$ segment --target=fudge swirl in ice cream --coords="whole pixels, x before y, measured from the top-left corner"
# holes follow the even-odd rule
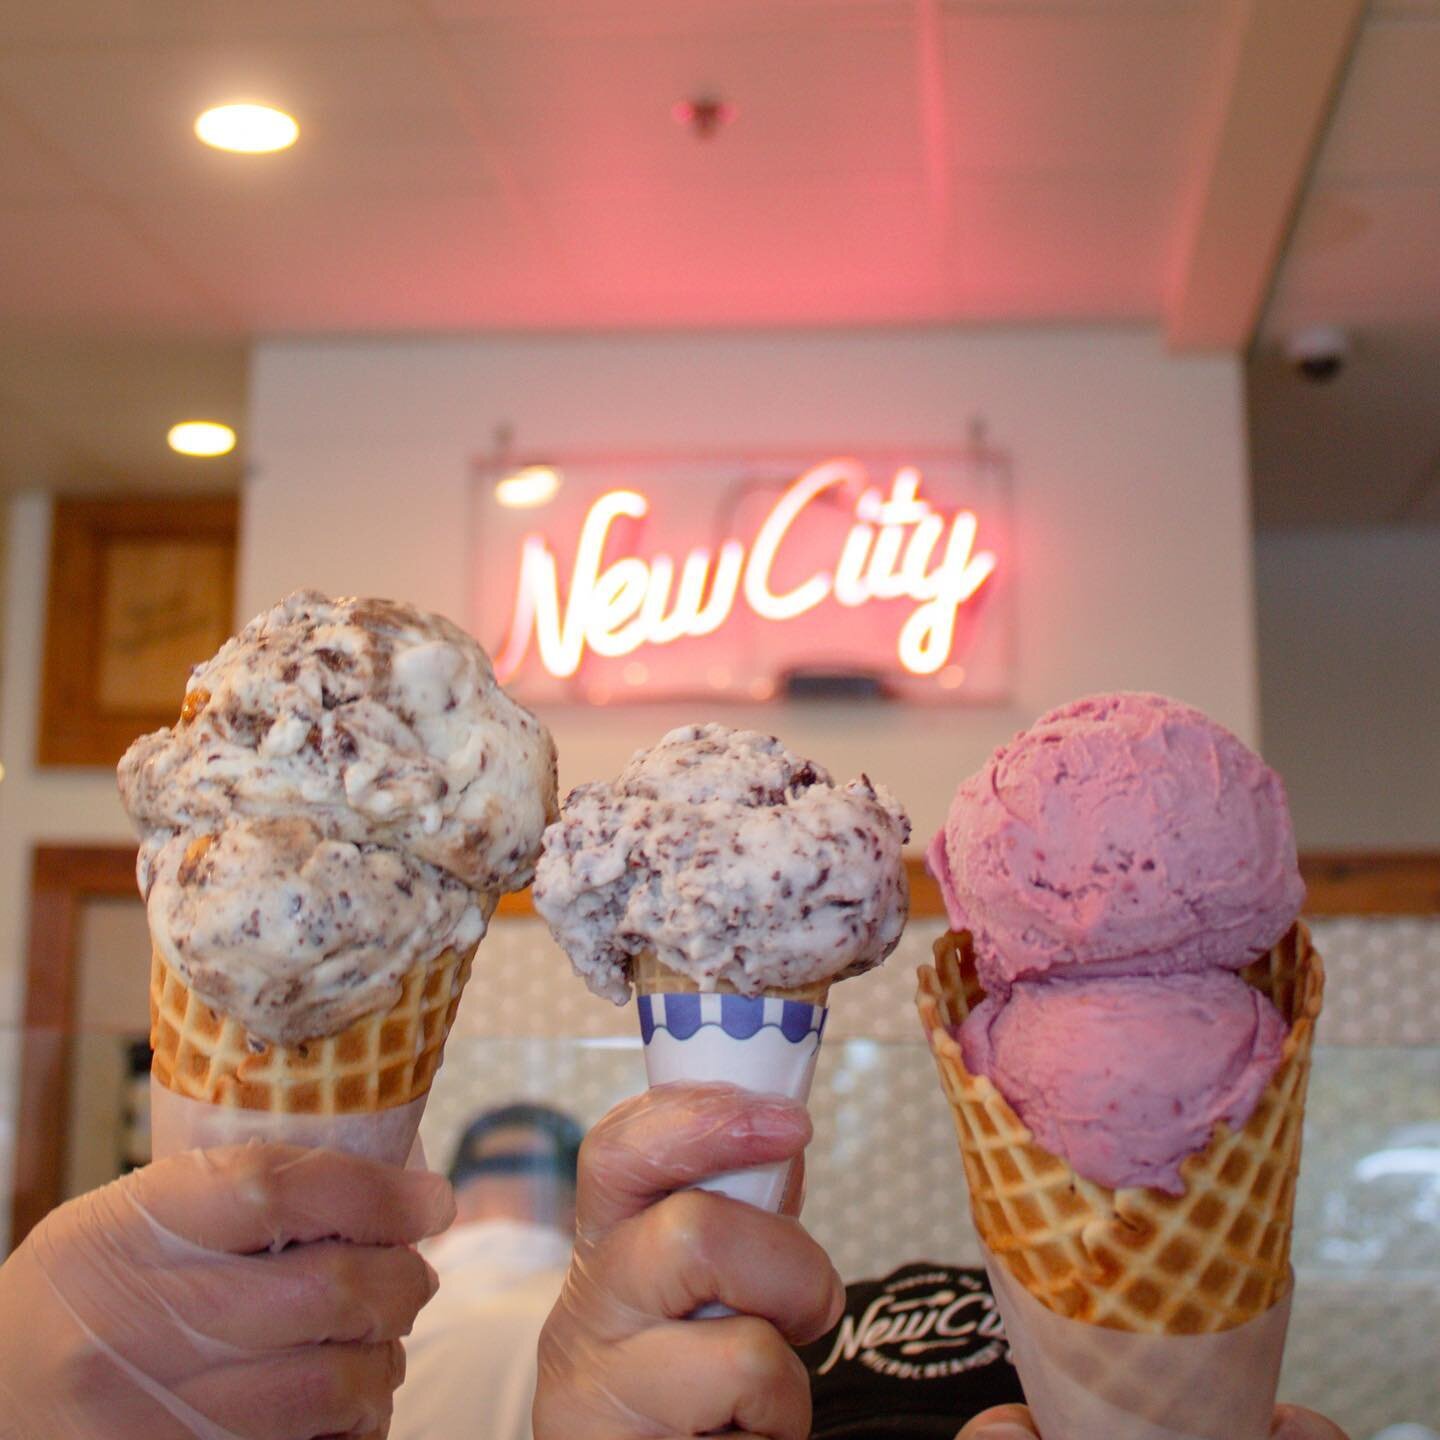
[[[453,622],[400,603],[298,592],[256,618],[191,675],[178,724],[137,739],[118,766],[121,796],[142,838],[137,872],[155,943],[166,961],[200,996],[262,1038],[281,1044],[331,1033],[394,1002],[405,972],[449,947],[467,949],[481,938],[499,896],[530,881],[544,826],[556,811],[555,749],[546,729],[499,688],[484,650]]]
[[[707,990],[724,981],[747,995],[861,974],[881,962],[899,941],[909,904],[902,854],[910,823],[892,795],[863,778],[840,788],[822,768],[789,752],[776,737],[709,724],[677,728],[650,750],[638,752],[613,782],[581,785],[566,799],[560,820],[547,830],[535,880],[535,905],[591,990],[620,1004],[629,998],[631,962],[646,951]]]

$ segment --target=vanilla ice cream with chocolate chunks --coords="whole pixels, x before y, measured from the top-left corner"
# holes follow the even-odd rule
[[[142,838],[137,875],[163,959],[208,1003],[241,1021],[253,1035],[280,1044],[337,1032],[357,1018],[393,1004],[405,972],[448,947],[465,951],[482,937],[499,896],[530,881],[544,826],[556,811],[555,750],[545,727],[501,690],[482,647],[451,621],[396,602],[330,598],[304,590],[259,616],[192,673],[178,724],[137,739],[118,766],[122,799]]]
[[[908,910],[908,886],[901,853],[911,825],[892,795],[863,778],[839,788],[822,768],[791,753],[774,737],[709,723],[674,730],[650,750],[637,752],[614,782],[580,785],[564,802],[560,819],[546,831],[535,879],[535,905],[591,990],[620,1004],[628,999],[633,958],[646,951],[709,991],[723,981],[750,995],[852,976],[878,965],[899,941]]]

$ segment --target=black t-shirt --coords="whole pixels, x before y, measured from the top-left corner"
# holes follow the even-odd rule
[[[882,1279],[848,1284],[846,1312],[831,1333],[799,1351],[810,1373],[814,1408],[813,1440],[868,1440],[872,1437],[916,1437],[951,1440],[968,1420],[990,1407],[1024,1400],[985,1271],[919,1262],[902,1266]]]

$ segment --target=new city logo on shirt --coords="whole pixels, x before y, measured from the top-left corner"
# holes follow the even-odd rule
[[[826,1375],[842,1362],[858,1363],[877,1374],[899,1380],[932,1380],[961,1374],[1006,1358],[1007,1348],[1001,1318],[992,1295],[977,1276],[947,1268],[892,1275],[859,1312],[843,1315],[827,1358],[814,1370],[817,1376]]]

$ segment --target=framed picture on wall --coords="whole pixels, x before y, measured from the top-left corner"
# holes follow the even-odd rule
[[[193,665],[211,656],[233,629],[238,503],[233,495],[192,498],[58,499],[55,504],[48,593],[42,702],[36,759],[43,765],[114,765],[135,736],[174,721],[182,700],[183,678]]]

